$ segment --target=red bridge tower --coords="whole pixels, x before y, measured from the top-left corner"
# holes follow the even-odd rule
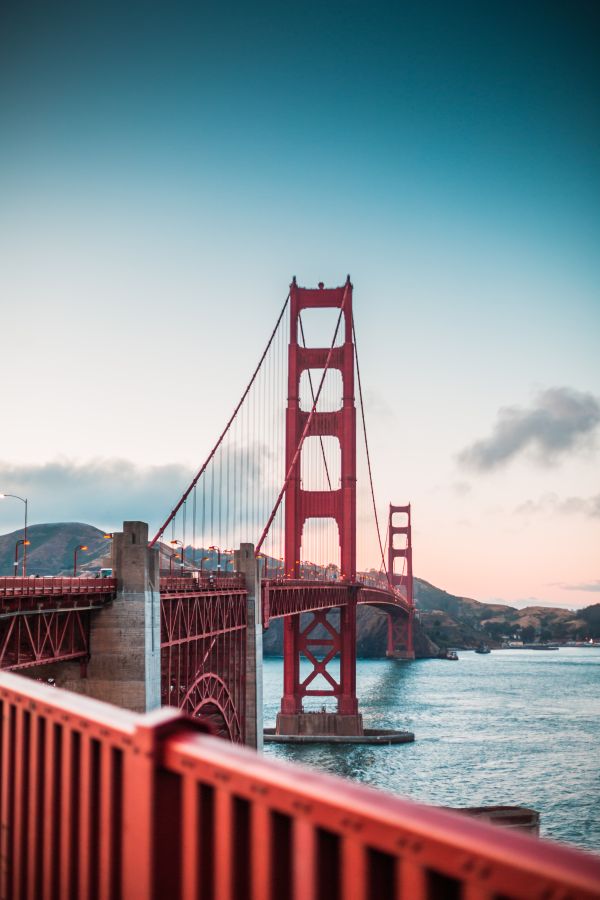
[[[388,539],[388,571],[391,584],[402,589],[406,596],[409,606],[409,616],[392,613],[388,614],[388,637],[387,656],[402,659],[414,659],[413,636],[414,603],[411,522],[411,505],[397,506],[390,505],[389,512]],[[405,563],[401,574],[395,574],[393,561],[397,558],[405,559]],[[398,515],[406,516],[405,522],[401,525],[394,525],[394,517]],[[404,546],[396,548],[394,538],[399,535]]]
[[[341,580],[348,585],[347,602],[339,609],[339,628],[329,621],[325,609],[307,613],[308,623],[302,628],[299,614],[284,618],[284,692],[277,721],[278,734],[317,733],[362,734],[362,718],[359,713],[356,692],[356,529],[356,420],[354,386],[354,350],[352,320],[352,286],[348,277],[344,287],[308,289],[299,287],[294,278],[290,290],[290,329],[287,414],[286,419],[286,467],[289,472],[310,413],[300,408],[300,381],[303,370],[327,368],[340,370],[342,380],[341,408],[332,412],[315,412],[305,436],[333,436],[339,440],[341,459],[341,485],[327,491],[305,490],[301,483],[301,456],[296,460],[285,494],[285,571],[289,580],[300,577],[299,564],[304,523],[311,518],[331,518],[337,523],[340,547]],[[343,332],[343,344],[330,348],[302,347],[298,340],[298,324],[301,311],[309,308],[333,308],[341,310],[340,328]],[[304,714],[302,704],[305,697],[334,697],[337,701],[337,713]],[[313,670],[300,681],[300,654],[309,660]],[[328,670],[327,665],[339,654],[340,660],[339,682]],[[330,687],[318,689],[313,682],[320,674]]]

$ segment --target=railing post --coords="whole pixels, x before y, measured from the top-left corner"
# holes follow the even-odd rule
[[[250,543],[242,543],[235,555],[236,570],[244,575],[247,589],[247,613],[245,683],[245,744],[259,750],[263,749],[263,675],[261,561],[256,559],[254,545]]]

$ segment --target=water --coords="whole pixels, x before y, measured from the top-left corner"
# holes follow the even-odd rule
[[[505,804],[529,806],[540,811],[542,835],[600,852],[600,649],[561,648],[558,652],[504,650],[485,655],[459,651],[460,661],[423,660],[407,663],[390,660],[359,660],[357,668],[358,697],[366,726],[406,729],[415,732],[414,744],[386,746],[267,745],[266,754],[294,761],[435,805],[468,806]],[[266,725],[274,725],[282,688],[282,659],[264,660],[264,709]]]

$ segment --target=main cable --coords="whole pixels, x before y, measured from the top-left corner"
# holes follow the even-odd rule
[[[151,548],[162,535],[177,513],[199,480],[222,443],[229,429],[255,381],[276,334],[290,299],[290,293],[288,293],[272,333],[249,382],[234,411],[206,460],[189,486],[162,526],[149,544]]]
[[[352,314],[352,328],[359,394],[363,431],[371,493],[375,522],[381,557],[383,569],[387,577],[388,581],[391,586],[390,576],[386,566],[377,510],[370,457],[366,426],[362,388],[355,329],[354,318]]]

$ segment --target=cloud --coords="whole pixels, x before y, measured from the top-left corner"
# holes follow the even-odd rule
[[[459,454],[459,462],[467,467],[481,471],[487,471],[507,463],[524,451],[533,450],[541,461],[551,462],[589,440],[600,421],[600,401],[591,394],[564,387],[556,387],[540,392],[531,408],[522,408],[514,406],[501,408],[491,435],[474,443]]]
[[[471,492],[472,488],[469,482],[463,481],[457,481],[452,484],[452,489],[458,497],[463,497],[467,495]]]
[[[562,589],[567,590],[591,592],[600,592],[600,580],[595,580],[595,581],[570,584],[560,583],[558,586]]]
[[[529,499],[515,508],[515,513],[521,515],[552,514],[577,514],[595,518],[600,516],[600,493],[589,498],[571,497],[562,499],[553,493],[548,493],[535,500]]]
[[[84,463],[62,460],[39,465],[17,465],[0,461],[0,491],[29,498],[29,523],[68,521],[82,521],[111,531],[120,528],[124,520],[141,520],[157,527],[163,522],[195,474],[191,468],[177,463],[143,467],[125,459],[95,459]],[[233,470],[237,467],[237,509],[239,513],[246,496],[257,508],[253,520],[260,515],[265,521],[272,504],[273,486],[268,484],[269,450],[255,446],[249,449],[237,447],[225,448],[213,482],[207,477],[204,489],[200,481],[197,494],[198,514],[200,518],[204,490],[207,516],[212,502],[218,510],[221,495],[221,507],[233,503]],[[0,532],[6,532],[22,526],[22,503],[0,500]],[[243,461],[244,489],[240,491],[240,473]],[[192,508],[188,503],[188,516]]]
[[[14,465],[0,461],[0,490],[28,497],[30,522],[81,521],[112,529],[120,526],[124,519],[138,519],[155,522],[157,518],[166,516],[178,494],[182,492],[194,474],[187,467],[175,464],[140,467],[129,461],[120,459],[100,460],[96,459],[83,464],[62,460],[40,465]],[[20,516],[20,511],[3,503],[1,510],[3,526],[9,515]]]

